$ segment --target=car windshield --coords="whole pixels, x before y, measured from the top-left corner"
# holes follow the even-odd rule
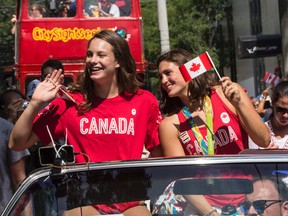
[[[249,194],[253,192],[253,185],[252,180],[256,178],[264,178],[271,177],[286,180],[288,171],[287,163],[283,162],[263,162],[256,161],[252,162],[240,156],[231,158],[223,157],[219,157],[218,161],[214,159],[198,158],[169,159],[137,161],[130,162],[93,164],[77,168],[78,167],[63,170],[59,169],[46,169],[35,172],[28,177],[14,196],[15,203],[9,203],[10,212],[4,215],[28,215],[39,215],[43,216],[50,215],[68,215],[69,211],[75,209],[79,209],[78,215],[86,215],[81,212],[81,207],[88,206],[95,207],[100,204],[109,205],[135,201],[144,203],[150,211],[152,215],[167,215],[171,213],[167,211],[168,206],[175,208],[184,209],[187,204],[185,201],[185,196],[190,195],[204,195],[210,201],[222,208],[227,204],[237,206],[245,200],[245,195]],[[182,210],[177,212],[182,215]],[[248,158],[252,161],[252,156]]]

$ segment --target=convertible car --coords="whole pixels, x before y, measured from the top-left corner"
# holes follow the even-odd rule
[[[51,216],[69,215],[69,210],[79,209],[78,215],[85,215],[80,209],[86,206],[106,205],[110,206],[127,202],[138,202],[144,204],[153,216],[166,215],[202,215],[197,210],[197,205],[193,207],[186,199],[195,196],[203,195],[217,211],[232,211],[230,215],[240,215],[242,204],[246,195],[253,192],[253,179],[271,177],[288,182],[288,155],[277,152],[266,154],[256,153],[252,151],[237,155],[207,156],[172,158],[155,158],[138,160],[95,163],[62,165],[40,168],[27,177],[6,207],[2,215],[7,216],[32,215]],[[120,211],[113,215],[123,215]]]

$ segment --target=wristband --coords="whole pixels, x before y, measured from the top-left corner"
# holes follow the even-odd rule
[[[215,209],[213,209],[206,214],[203,216],[210,216],[213,212],[217,212],[217,210]]]

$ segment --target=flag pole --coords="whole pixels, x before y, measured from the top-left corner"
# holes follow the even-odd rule
[[[77,102],[63,89],[62,90],[62,86],[59,90],[63,92],[61,93],[64,93],[69,99],[75,103]],[[57,85],[56,84],[52,79],[48,78],[48,79],[56,88]]]
[[[221,78],[221,77],[219,73],[218,72],[218,71],[213,62],[212,59],[207,51],[205,51],[205,52],[209,59],[216,73],[220,80]]]

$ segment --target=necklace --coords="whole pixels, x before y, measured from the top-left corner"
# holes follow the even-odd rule
[[[206,122],[207,137],[207,141],[204,139],[196,123],[191,114],[186,106],[183,107],[182,110],[184,116],[189,122],[189,124],[194,135],[203,153],[203,154],[208,155],[206,154],[213,155],[214,153],[214,146],[213,127],[213,122],[212,124],[213,115],[212,104],[210,99],[207,95],[204,97],[203,108],[205,112]]]
[[[268,120],[267,123],[270,130],[271,135],[271,139],[272,143],[277,144],[277,139],[274,132],[271,121],[272,120]],[[284,149],[288,149],[288,138],[287,138],[282,148]]]

